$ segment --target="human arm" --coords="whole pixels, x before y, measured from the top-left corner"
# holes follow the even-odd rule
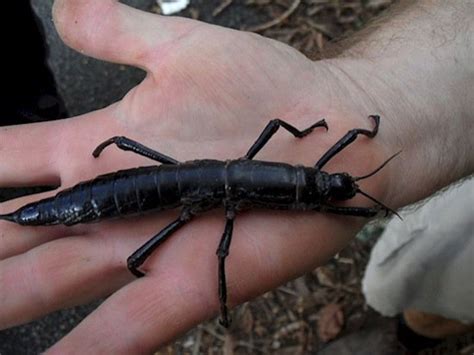
[[[377,66],[385,63],[386,57],[368,61],[365,54],[313,63],[286,46],[257,36],[209,26],[186,20],[166,18],[145,14],[110,1],[99,2],[57,2],[56,22],[63,38],[77,50],[103,59],[140,66],[148,71],[148,78],[118,103],[105,109],[72,120],[2,130],[0,140],[2,155],[1,184],[24,183],[58,177],[65,187],[102,173],[149,162],[112,149],[104,154],[99,162],[91,158],[91,150],[104,139],[116,135],[127,135],[180,160],[199,158],[236,158],[244,154],[269,119],[279,116],[301,128],[325,116],[330,127],[329,133],[316,132],[294,145],[293,137],[280,133],[259,155],[260,159],[279,160],[310,165],[346,131],[355,127],[370,128],[367,114],[378,113],[382,115],[381,131],[375,140],[360,139],[327,166],[329,171],[347,171],[356,175],[369,172],[388,156],[402,148],[404,153],[378,175],[365,182],[364,188],[392,207],[399,207],[411,200],[425,197],[439,186],[473,172],[468,158],[465,170],[439,165],[435,171],[447,177],[441,184],[437,178],[424,180],[437,146],[410,144],[432,128],[409,119],[413,113],[432,109],[425,97],[431,95],[432,86],[416,86],[419,99],[399,107],[390,103],[403,97],[405,86],[418,72],[408,65],[393,84]],[[104,304],[52,350],[62,354],[92,349],[96,352],[148,352],[170,340],[193,325],[215,314],[218,308],[215,251],[223,226],[223,214],[218,212],[210,216],[202,216],[165,244],[147,264],[148,277],[135,281],[127,272],[124,261],[129,254],[170,220],[171,215],[82,226],[72,228],[24,228],[2,223],[0,277],[3,309],[0,324],[4,327],[26,321],[57,309],[103,297],[119,289]],[[291,214],[255,211],[237,217],[234,241],[228,261],[230,303],[239,303],[321,264],[347,243],[364,221],[321,214]],[[36,197],[30,197],[1,206],[3,212]],[[457,148],[458,140],[445,134],[449,147]],[[458,110],[458,102],[448,101],[446,110]],[[399,176],[399,172],[412,173],[408,183]],[[456,115],[457,123],[465,122],[465,117]],[[24,163],[34,150],[36,158]],[[425,67],[435,66],[421,57]],[[354,203],[368,203],[359,198]]]
[[[391,146],[403,148],[403,153],[391,177],[395,182],[387,199],[395,206],[400,207],[420,200],[455,181],[474,173],[474,151],[472,138],[474,130],[474,115],[472,107],[474,103],[474,63],[474,7],[470,1],[422,1],[404,0],[388,14],[379,19],[369,27],[342,43],[346,50],[338,57],[327,61],[334,70],[334,76],[345,82],[354,99],[364,104],[376,103],[389,128],[390,134],[383,140]]]

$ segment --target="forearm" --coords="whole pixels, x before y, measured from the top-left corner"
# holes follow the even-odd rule
[[[352,100],[358,104],[361,112],[378,113],[384,118],[381,138],[391,151],[403,150],[395,169],[392,169],[392,181],[387,198],[393,206],[402,206],[428,196],[438,189],[472,173],[474,169],[473,139],[474,133],[474,4],[469,1],[427,1],[402,1],[394,15],[368,29],[357,37],[355,43],[337,58],[324,61],[342,85],[352,93]]]

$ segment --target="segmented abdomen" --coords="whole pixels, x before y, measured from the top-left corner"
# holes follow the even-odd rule
[[[109,218],[140,214],[152,210],[156,211],[174,208],[181,205],[196,213],[216,207],[225,203],[239,207],[259,207],[283,209],[302,209],[305,205],[304,195],[308,195],[307,186],[313,183],[306,180],[307,174],[302,167],[295,167],[287,164],[246,160],[220,161],[213,160],[197,160],[174,165],[165,165],[135,168],[99,176],[92,180],[86,181],[60,192],[55,196],[32,203],[5,217],[17,223],[25,225],[44,225],[61,224],[70,225],[97,221]]]
[[[179,205],[180,199],[176,177],[176,166],[167,166],[163,165],[137,168],[119,171],[114,173],[99,176],[92,180],[86,181],[60,192],[54,196],[25,206],[15,212],[17,223],[28,225],[44,225],[61,224],[70,225],[91,222],[109,218],[141,213],[151,210],[169,209]]]
[[[120,171],[112,174],[102,175],[90,181],[79,184],[68,190],[64,190],[56,195],[55,202],[59,223],[68,225],[78,223],[85,223],[103,219],[123,216],[141,214],[147,211],[167,209],[178,206],[180,202],[176,177],[176,166],[158,166],[144,167]]]

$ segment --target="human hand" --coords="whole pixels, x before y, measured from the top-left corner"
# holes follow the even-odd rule
[[[331,129],[328,133],[317,131],[299,142],[280,132],[257,157],[263,160],[275,160],[312,165],[322,153],[350,128],[371,126],[365,116],[378,111],[374,103],[334,74],[334,67],[323,62],[314,63],[287,46],[258,36],[177,18],[167,18],[143,13],[112,1],[92,2],[63,0],[56,3],[56,24],[65,41],[82,52],[103,59],[142,67],[148,72],[147,78],[121,101],[107,108],[73,119],[25,127],[3,128],[0,132],[2,158],[0,186],[37,183],[60,179],[63,188],[105,172],[153,163],[145,159],[110,148],[96,161],[90,156],[94,147],[105,139],[117,135],[125,135],[181,161],[202,158],[233,159],[244,155],[270,118],[281,117],[301,129],[325,116]],[[223,229],[224,213],[216,212],[200,216],[178,232],[148,259],[144,267],[147,277],[135,281],[126,268],[126,257],[170,221],[173,212],[127,220],[72,227],[22,227],[2,222],[0,243],[1,327],[8,327],[59,309],[112,295],[74,330],[51,349],[51,353],[70,353],[91,349],[95,352],[150,352],[201,321],[214,315],[218,309],[216,248]],[[322,214],[253,211],[237,216],[231,253],[226,262],[230,304],[240,303],[320,265],[345,245],[365,221]],[[380,133],[375,140],[361,139],[327,166],[332,171],[347,171],[355,175],[367,173],[399,148],[385,142],[393,142],[382,121]],[[381,200],[393,190],[384,181],[393,174],[395,163],[364,183],[364,189]],[[39,197],[33,196],[2,204],[0,214]],[[357,198],[350,204],[371,205],[366,200]]]
[[[5,128],[1,131],[2,168],[1,185],[43,183],[59,178],[63,188],[105,172],[153,163],[137,156],[110,148],[97,161],[90,156],[95,145],[114,135],[125,135],[180,160],[203,158],[230,159],[243,156],[270,118],[281,117],[302,128],[324,117],[328,118],[331,132],[318,131],[296,143],[290,134],[280,133],[257,158],[312,165],[326,149],[351,127],[358,126],[371,128],[372,123],[364,112],[356,121],[351,116],[341,117],[340,108],[332,115],[325,89],[328,75],[296,51],[280,43],[257,36],[177,18],[166,18],[140,12],[115,2],[84,2],[73,7],[72,2],[63,1],[56,4],[56,23],[65,41],[82,52],[107,60],[139,66],[148,72],[146,79],[118,103],[102,110],[73,119],[25,127]],[[195,219],[158,250],[145,264],[146,277],[135,281],[126,268],[126,257],[171,220],[173,212],[129,220],[72,227],[22,227],[2,222],[0,277],[2,296],[1,326],[6,327],[27,321],[58,309],[83,303],[112,294],[104,304],[50,351],[64,353],[92,348],[95,352],[151,351],[197,323],[215,314],[218,308],[216,248],[223,230],[224,215],[221,210]],[[351,221],[343,226],[338,218],[314,214],[253,212],[237,216],[233,244],[227,262],[230,303],[237,304],[319,265],[345,245],[362,221]],[[353,173],[365,173],[386,156],[380,152],[360,165]],[[8,211],[40,197],[33,196],[2,204],[2,211]],[[381,145],[371,141],[370,147]],[[369,144],[362,139],[361,147]]]

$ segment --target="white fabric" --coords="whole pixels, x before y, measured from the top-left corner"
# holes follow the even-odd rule
[[[395,218],[389,222],[386,229],[373,250],[363,282],[363,290],[369,305],[384,315],[393,316],[407,309],[415,309],[468,323],[474,323],[474,179],[470,179],[434,197],[421,207],[413,212],[403,214],[403,220]]]

